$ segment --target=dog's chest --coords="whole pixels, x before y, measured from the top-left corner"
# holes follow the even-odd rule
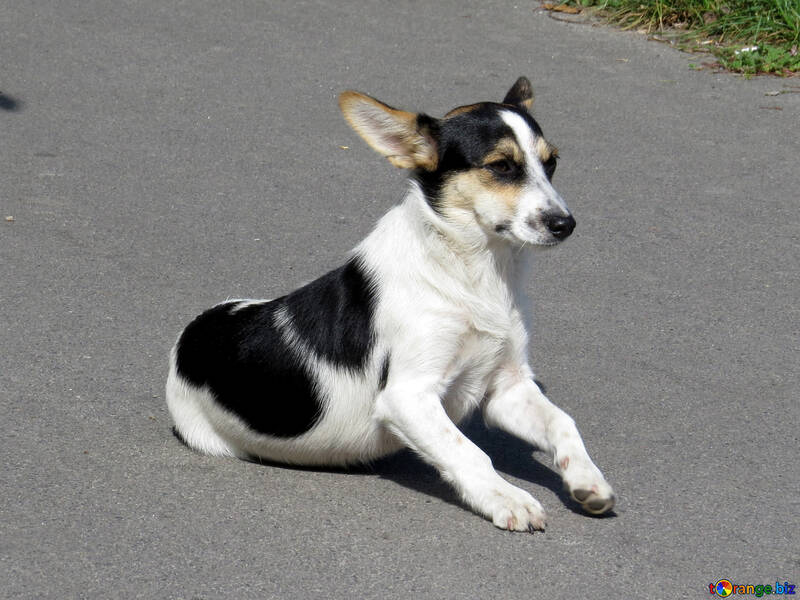
[[[478,328],[472,323],[460,336],[457,354],[452,358],[445,375],[446,392],[444,402],[447,411],[455,421],[459,421],[478,405],[484,396],[493,375],[502,364],[507,355],[511,326],[510,319],[506,319],[505,326],[500,326],[498,315],[494,315],[491,329]]]
[[[501,363],[514,331],[514,325],[519,316],[509,289],[505,282],[496,277],[488,277],[472,282],[472,285],[463,289],[462,302],[459,307],[462,326],[457,345],[458,350],[452,361],[449,371],[452,378],[467,382],[474,382],[470,388],[487,379]]]
[[[473,377],[485,377],[496,369],[501,362],[508,343],[507,338],[488,334],[482,331],[471,329],[462,336],[459,346],[459,351],[454,359],[451,371],[455,377],[469,375]]]

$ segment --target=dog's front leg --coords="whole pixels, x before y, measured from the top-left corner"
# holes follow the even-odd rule
[[[588,454],[573,419],[549,400],[529,376],[522,376],[517,373],[526,374],[527,369],[515,370],[515,374],[506,376],[502,385],[484,403],[484,418],[488,425],[498,427],[550,453],[572,497],[581,504],[588,513],[601,514],[613,508],[615,501],[614,492]]]
[[[459,431],[447,415],[438,396],[434,392],[392,387],[380,394],[377,401],[378,416],[383,424],[409,447],[437,469],[443,478],[454,486],[465,503],[478,513],[488,518],[499,528],[519,531],[544,529],[545,519],[543,508],[529,493],[512,485],[500,477],[493,468],[490,458]]]

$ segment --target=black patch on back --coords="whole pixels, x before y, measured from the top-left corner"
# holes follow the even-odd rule
[[[274,313],[282,305],[280,300],[264,304],[252,305],[233,312],[234,303],[214,307],[201,315],[186,328],[178,343],[177,360],[178,373],[197,387],[207,386],[220,405],[238,415],[255,431],[279,437],[293,437],[310,430],[319,419],[321,404],[310,377],[294,350],[285,344],[281,332],[274,326]]]
[[[390,354],[387,353],[383,360],[379,374],[379,381],[378,390],[381,391],[385,389],[388,379],[390,364]]]
[[[339,367],[354,369],[363,369],[373,344],[373,331],[372,322],[374,306],[374,293],[373,286],[358,261],[354,260],[288,295],[284,300],[292,319],[293,327],[305,344],[319,356]]]
[[[506,136],[514,137],[511,129],[499,115],[499,111],[504,110],[514,112],[522,116],[537,136],[542,136],[542,131],[528,111],[512,106],[493,103],[483,103],[475,109],[461,113],[439,122],[437,145],[439,156],[437,169],[433,172],[417,169],[411,175],[420,185],[430,206],[439,213],[440,209],[440,192],[444,183],[449,175],[481,166],[486,155],[492,150],[499,139]]]
[[[372,318],[374,298],[371,283],[354,260],[292,293],[269,303],[253,304],[234,311],[236,303],[228,303],[212,308],[195,319],[184,331],[178,343],[176,363],[178,373],[197,387],[207,386],[219,404],[240,417],[255,431],[278,437],[294,437],[309,431],[320,418],[322,403],[313,375],[304,365],[298,350],[289,346],[282,331],[275,324],[275,312],[282,308],[289,315],[292,329],[304,346],[339,367],[360,368],[364,366],[372,347]]]

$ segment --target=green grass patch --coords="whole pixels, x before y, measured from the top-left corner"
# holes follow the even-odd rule
[[[568,4],[588,8],[598,15],[627,29],[641,30],[676,43],[684,50],[712,52],[716,57],[720,65],[728,69],[747,74],[768,73],[787,75],[800,73],[800,0],[569,0]]]

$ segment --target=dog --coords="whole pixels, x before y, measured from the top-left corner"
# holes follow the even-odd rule
[[[229,300],[202,313],[184,329],[171,352],[166,397],[176,436],[191,448],[210,455],[311,466],[341,466],[371,461],[406,447],[434,466],[467,506],[503,530],[530,531],[545,529],[545,514],[540,502],[496,473],[489,458],[455,426],[478,408],[489,426],[498,427],[549,453],[571,496],[590,514],[607,513],[615,504],[614,492],[590,457],[572,418],[550,402],[536,384],[527,357],[526,301],[521,293],[532,249],[558,245],[572,233],[576,222],[552,183],[558,154],[530,113],[534,95],[529,80],[521,76],[500,103],[484,102],[457,107],[441,118],[399,110],[357,91],[342,92],[338,103],[348,124],[374,149],[397,167],[410,170],[410,184],[403,201],[381,218],[372,232],[353,250],[343,266],[275,300]]]

